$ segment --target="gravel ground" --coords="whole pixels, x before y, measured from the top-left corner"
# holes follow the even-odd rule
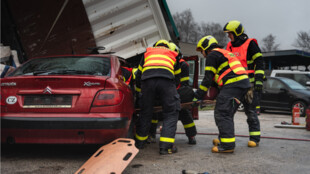
[[[212,139],[216,138],[217,129],[214,122],[213,111],[199,111],[200,119],[195,121],[199,135],[196,136],[197,141],[197,145],[188,145],[182,124],[179,121],[175,144],[178,148],[178,153],[171,155],[161,156],[158,152],[158,143],[159,135],[157,135],[157,143],[151,144],[139,152],[123,173],[128,174],[144,173],[149,174],[160,174],[164,173],[179,174],[184,170],[190,170],[200,172],[206,172],[214,174],[246,173],[287,174],[295,173],[302,174],[310,173],[310,141],[299,141],[295,140],[273,139],[276,138],[306,139],[310,140],[310,132],[304,129],[282,128],[275,128],[274,125],[278,124],[282,121],[291,122],[291,116],[284,113],[264,113],[259,116],[261,124],[262,139],[259,147],[255,148],[251,148],[247,147],[248,137],[242,137],[248,135],[248,127],[246,121],[246,117],[243,112],[237,112],[235,117],[236,148],[234,154],[215,154],[211,153],[212,143]],[[102,145],[2,145],[1,150],[1,174],[68,174],[73,173]]]

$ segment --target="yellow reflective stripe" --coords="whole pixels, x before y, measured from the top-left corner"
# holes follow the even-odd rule
[[[152,120],[152,123],[158,123],[158,120]]]
[[[140,64],[138,68],[141,72],[143,69],[141,65]]]
[[[230,67],[232,67],[238,64],[241,65],[240,61],[235,61],[230,63]]]
[[[151,67],[147,67],[143,68],[143,69],[142,73],[147,70],[152,69],[165,69],[169,71],[174,75],[174,73],[170,68],[162,66],[149,66]]]
[[[263,85],[263,82],[259,81],[255,81],[255,84],[258,85]]]
[[[144,64],[144,67],[150,66],[154,66],[151,64],[156,63],[157,65],[157,63],[164,66],[164,65],[171,68],[172,70],[173,68],[173,64],[172,66],[169,62],[162,60],[151,60],[147,62]]]
[[[141,92],[141,89],[137,87],[135,87],[135,89],[137,92]]]
[[[253,73],[257,74],[261,74],[264,75],[264,70],[257,70]]]
[[[256,109],[260,109],[260,106],[256,106]]]
[[[247,63],[248,65],[254,63],[254,61],[252,60],[248,60]]]
[[[249,133],[251,137],[252,136],[256,136],[261,135],[260,131],[255,131],[257,132],[251,132]]]
[[[190,80],[189,79],[189,77],[184,77],[180,79],[181,82],[186,81]]]
[[[166,59],[172,63],[174,66],[175,63],[171,58],[165,55],[157,54],[153,54],[155,55],[151,55],[146,58],[145,57],[145,62],[150,58],[154,58],[154,57],[158,58],[162,58]]]
[[[206,66],[205,69],[205,71],[212,71],[215,75],[216,73],[216,69],[214,67]]]
[[[173,138],[164,137],[160,137],[160,141],[163,142],[174,143],[175,141],[175,139]]]
[[[235,137],[233,138],[220,138],[222,143],[231,143],[235,142]]]
[[[195,123],[194,122],[184,125],[185,130],[186,128],[190,128],[195,126]]]
[[[252,56],[252,60],[254,61],[255,59],[263,55],[261,54],[263,53],[256,53],[256,54]]]
[[[208,89],[208,88],[202,85],[200,85],[199,88],[204,91],[207,91]]]
[[[181,68],[180,68],[173,73],[176,75],[181,73]]]
[[[137,134],[135,136],[138,140],[143,141],[147,139],[148,137],[149,136],[142,137]]]
[[[124,76],[123,77],[123,81],[126,82],[126,80]]]
[[[233,69],[235,71],[233,72],[244,71],[246,70],[242,67],[237,68]]]
[[[228,66],[228,61],[227,61],[223,63],[218,67],[217,72],[218,75],[219,73],[224,67]]]
[[[250,81],[252,84],[255,80],[255,78],[253,76],[251,79],[250,77]]]
[[[246,79],[249,77],[247,75],[244,75],[240,76],[233,78],[230,79],[225,82],[225,86],[227,84],[236,82],[242,80]]]

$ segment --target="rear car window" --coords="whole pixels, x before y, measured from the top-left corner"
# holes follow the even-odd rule
[[[57,57],[41,58],[33,59],[29,61],[17,69],[16,71],[8,76],[31,75],[87,75],[106,76],[110,76],[111,67],[110,58],[104,57],[80,56],[82,57]]]

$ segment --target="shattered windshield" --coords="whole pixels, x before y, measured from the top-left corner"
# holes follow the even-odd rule
[[[8,76],[31,75],[87,75],[106,76],[110,76],[111,65],[110,64],[110,59],[105,57],[91,57],[84,56],[82,57],[55,57],[43,58],[33,59],[21,66],[16,71]]]

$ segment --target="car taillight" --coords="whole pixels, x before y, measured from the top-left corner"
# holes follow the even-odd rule
[[[93,106],[100,106],[115,105],[120,103],[123,99],[123,93],[121,91],[117,90],[105,90],[101,91],[97,94],[93,103]]]

